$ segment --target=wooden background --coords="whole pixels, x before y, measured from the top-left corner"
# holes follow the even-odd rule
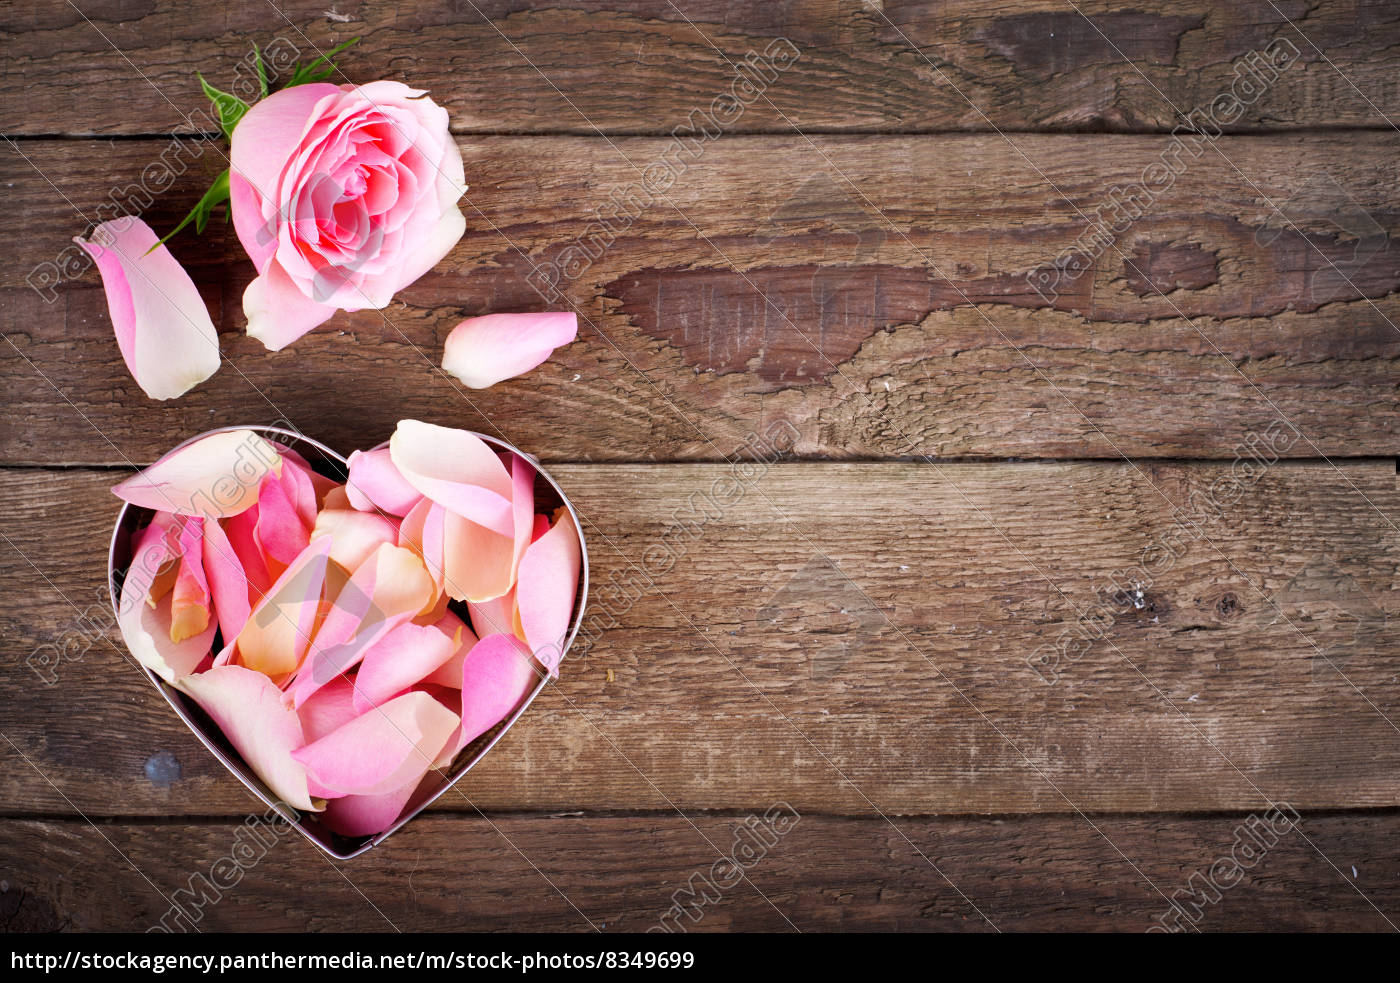
[[[1284,802],[1303,817],[1243,879],[1201,910],[1198,929],[1395,929],[1400,917],[1400,536],[1400,328],[1400,129],[1400,3],[1183,0],[1142,9],[1113,0],[748,0],[179,3],[162,1],[0,2],[0,323],[5,412],[0,427],[0,775],[0,923],[11,929],[145,929],[222,856],[257,803],[204,751],[128,662],[115,631],[85,642],[83,612],[100,610],[115,481],[186,437],[215,426],[285,420],[345,451],[379,442],[405,416],[496,432],[546,460],[585,516],[596,594],[618,617],[455,793],[365,858],[334,865],[298,838],[286,838],[202,916],[198,929],[646,930],[669,910],[673,894],[731,850],[736,827],[781,800],[800,822],[692,930],[1145,930],[1232,845],[1242,822]],[[466,161],[468,233],[449,257],[384,311],[344,315],[276,355],[242,335],[241,295],[253,272],[228,226],[172,243],[214,311],[226,360],[219,374],[177,402],[147,401],[123,368],[94,270],[42,294],[29,279],[169,147],[203,103],[193,71],[227,85],[250,40],[316,53],[356,35],[340,81],[403,78],[447,105]],[[565,291],[585,321],[578,340],[527,377],[468,394],[437,372],[444,335],[465,315],[541,307],[524,274],[567,250],[608,201],[667,153],[688,167]],[[1237,61],[1282,37],[1302,52],[1297,61],[1052,303],[1025,285],[1084,231],[1094,210],[1165,151],[1177,116],[1229,88]],[[1200,525],[1172,569],[1134,586],[1121,577],[1231,466],[1252,434],[1297,431],[1286,456]],[[723,134],[677,159],[670,133],[732,84],[733,63],[784,37],[801,55]],[[797,444],[732,506],[677,533],[677,523],[753,433],[790,425]],[[1026,661],[1095,608],[1108,611],[1106,636],[1047,683]],[[188,173],[141,210],[154,227],[168,230],[226,162],[212,141]],[[49,682],[31,670],[45,644],[65,651]],[[680,560],[660,571],[646,560],[658,543],[682,544]],[[633,601],[608,584],[649,580]]]

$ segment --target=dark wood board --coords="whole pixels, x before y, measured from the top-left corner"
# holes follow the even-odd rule
[[[0,855],[6,856],[0,918],[12,930],[142,929],[161,922],[192,931],[496,931],[641,932],[662,923],[692,931],[967,931],[1146,930],[1171,912],[1171,899],[1231,850],[1247,816],[958,818],[881,820],[804,815],[748,869],[747,878],[692,904],[717,861],[736,852],[747,815],[669,814],[639,816],[435,815],[421,818],[368,855],[336,866],[291,832],[271,844],[218,898],[194,908],[191,878],[232,875],[228,860],[239,841],[252,842],[236,822],[85,825],[81,820],[17,820],[0,827]],[[1308,816],[1279,838],[1238,882],[1177,921],[1197,931],[1392,931],[1400,900],[1400,820],[1389,813]],[[175,905],[199,915],[198,922],[168,915]],[[671,914],[677,894],[689,913]]]
[[[346,81],[401,77],[447,104],[459,132],[668,133],[733,86],[737,64],[785,39],[799,57],[745,112],[735,129],[890,132],[1025,130],[1163,131],[1237,83],[1236,64],[1281,38],[1295,46],[1300,60],[1227,126],[1234,130],[1389,126],[1400,112],[1392,49],[1400,39],[1400,14],[1384,0],[1309,5],[1296,0],[1250,0],[1227,4],[1188,0],[1143,6],[1115,0],[981,0],[853,2],[849,0],[643,0],[632,2],[477,0],[431,3],[286,1],[221,4],[215,11],[170,0],[133,5],[110,0],[79,0],[73,5],[16,0],[0,16],[0,40],[5,56],[0,83],[0,130],[7,133],[128,135],[190,131],[186,118],[202,105],[195,70],[228,89],[252,82],[251,67],[238,68],[253,39],[274,50],[315,55],[355,36],[365,40],[340,60]],[[112,105],[112,85],[121,85],[121,107]]]
[[[516,810],[742,808],[759,799],[851,814],[1242,810],[1281,797],[1301,808],[1400,805],[1400,689],[1393,660],[1400,629],[1393,602],[1400,551],[1392,526],[1400,512],[1392,461],[1329,465],[1277,463],[1220,512],[1201,509],[1202,495],[1230,471],[1227,465],[987,464],[777,464],[725,501],[725,465],[563,466],[554,471],[584,517],[594,589],[586,625],[592,644],[568,659],[561,679],[443,805]],[[0,746],[10,786],[5,811],[206,816],[243,808],[248,796],[195,741],[130,662],[114,633],[100,638],[79,621],[105,580],[102,552],[117,504],[105,489],[121,472],[0,471],[6,545],[34,561],[7,560],[0,586],[13,601],[4,617],[6,732],[19,750]],[[1144,580],[1129,571],[1165,542],[1182,553]],[[1171,530],[1197,515],[1201,538]]]
[[[32,142],[0,159],[16,205],[0,243],[27,259],[0,272],[0,374],[10,403],[0,427],[0,461],[30,464],[123,464],[152,460],[180,438],[220,425],[291,421],[306,433],[346,446],[383,439],[404,416],[498,431],[546,460],[722,460],[751,432],[785,419],[800,430],[799,457],[1233,458],[1249,435],[1287,421],[1302,433],[1291,457],[1395,455],[1400,444],[1396,399],[1400,339],[1393,166],[1400,134],[1236,138],[1202,155],[1083,275],[1063,277],[1053,298],[1041,297],[1025,279],[1075,243],[1109,188],[1134,180],[1168,145],[1162,136],[1015,137],[1023,160],[999,137],[724,137],[707,146],[667,194],[636,213],[616,239],[550,299],[531,287],[532,268],[580,257],[601,198],[635,191],[641,164],[665,153],[665,141],[494,137],[463,141],[469,178],[468,233],[445,262],[383,310],[341,316],[277,354],[243,335],[242,293],[253,272],[230,229],[215,223],[204,240],[183,234],[174,244],[217,314],[226,362],[218,374],[178,401],[156,404],[135,388],[118,354],[95,271],[38,292],[24,278],[79,251],[69,240],[111,195],[111,175],[134,175],[169,146],[166,141]],[[548,307],[581,312],[580,339],[527,377],[475,393],[439,371],[444,337],[464,315]],[[180,191],[149,198],[152,226],[172,228],[203,183],[192,175]],[[207,178],[223,163],[212,147],[190,169]]]
[[[1400,5],[1378,0],[1179,0],[1147,7],[1114,0],[546,0],[13,3],[0,4],[0,595],[0,931],[145,930],[231,851],[256,802],[193,738],[135,668],[103,612],[112,484],[189,436],[219,425],[283,422],[344,451],[381,442],[405,416],[478,429],[540,455],[584,515],[593,579],[586,644],[493,753],[430,811],[365,858],[335,866],[295,836],[279,842],[191,927],[216,930],[641,931],[654,926],[731,844],[745,818],[788,802],[803,818],[739,883],[705,904],[693,931],[1141,931],[1166,921],[1201,930],[1394,931],[1400,920],[1400,742],[1399,237]],[[445,261],[380,311],[343,314],[278,354],[243,336],[242,294],[254,273],[228,225],[171,242],[212,310],[225,361],[220,373],[175,402],[146,400],[121,363],[99,281],[70,240],[120,209],[169,231],[226,163],[195,76],[250,95],[252,41],[278,71],[357,36],[333,82],[403,79],[446,105],[467,165],[466,234]],[[439,372],[444,338],[464,316],[548,308],[578,310],[580,338],[524,377],[474,393]],[[1282,804],[1302,815],[1242,878],[1188,918],[1171,913],[1257,816]],[[1298,57],[1232,107],[1261,52]],[[757,439],[782,459],[722,482]]]

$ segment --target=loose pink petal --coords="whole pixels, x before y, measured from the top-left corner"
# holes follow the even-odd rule
[[[210,519],[204,523],[203,561],[222,637],[227,640],[236,639],[251,612],[248,576],[238,555],[219,521]]]
[[[337,569],[329,562],[330,538],[325,537],[313,541],[278,578],[266,595],[258,600],[236,641],[237,657],[241,665],[280,680],[297,669],[311,644],[331,571]]]
[[[533,539],[532,533],[535,527],[534,496],[534,485],[537,472],[532,464],[519,454],[510,453],[506,456],[507,466],[512,478],[512,496],[514,531],[514,542],[510,578],[513,586],[525,550]]]
[[[453,637],[432,625],[425,626],[406,622],[392,629],[366,650],[354,680],[354,707],[361,714],[402,693],[436,670],[453,655],[458,647]]]
[[[306,767],[308,777],[318,784],[347,794],[380,795],[391,792],[425,773],[459,723],[458,717],[427,693],[409,692],[365,713],[321,738],[293,752],[293,757]]]
[[[345,486],[337,484],[324,495],[322,502],[322,509],[341,510],[355,509],[346,491]]]
[[[444,585],[444,531],[447,511],[428,498],[422,498],[406,516],[400,526],[399,545],[412,550],[424,563],[434,581],[436,590],[442,592]]]
[[[305,525],[295,503],[289,496],[287,486],[274,476],[269,476],[262,484],[259,495],[257,524],[255,534],[260,551],[274,574],[278,573],[293,561],[306,547],[310,540],[310,528]],[[290,465],[283,468],[285,474],[291,471]]]
[[[553,313],[497,314],[465,319],[452,330],[445,342],[443,368],[471,388],[483,389],[501,381],[523,374],[544,362],[556,348],[574,341],[577,335],[577,316],[571,312]]]
[[[295,676],[288,684],[287,690],[293,705],[299,707],[319,688],[358,664],[370,647],[396,626],[411,619],[433,605],[436,598],[436,587],[421,560],[410,550],[384,543],[351,575],[330,600],[332,604]]]
[[[174,643],[203,633],[213,621],[211,593],[204,567],[204,519],[186,517],[179,538],[180,559],[171,595],[171,619],[170,638]]]
[[[437,669],[422,680],[422,684],[451,688],[459,688],[462,680],[462,665],[467,655],[478,640],[477,635],[456,615],[448,611],[434,622],[438,628],[453,639],[456,647],[454,653]]]
[[[130,215],[97,225],[90,240],[74,239],[94,260],[101,275],[119,348],[131,374],[149,398],[162,400],[177,397],[213,374],[220,365],[218,337],[207,309],[192,280],[144,221]]]
[[[266,476],[281,474],[282,459],[276,446],[250,430],[243,429],[212,434],[190,442],[172,451],[147,468],[111,489],[117,497],[140,507],[208,518],[222,518],[236,515],[257,504],[260,485]]]
[[[483,440],[470,432],[403,419],[391,437],[389,449],[393,464],[410,485],[448,510],[504,536],[514,537],[514,522],[512,508],[513,487],[511,477],[499,458]]]
[[[127,647],[138,662],[172,683],[195,671],[210,653],[217,625],[213,621],[200,633],[177,642],[171,641],[173,582],[180,560],[180,534],[182,519],[169,513],[157,512],[149,525],[139,533],[133,544],[133,556],[124,581],[118,606],[118,624]]]
[[[124,639],[129,649],[141,664],[153,670],[168,682],[174,683],[187,676],[200,670],[211,655],[217,624],[212,620],[203,632],[174,643],[170,640],[170,630],[173,622],[172,605],[173,594],[168,593],[152,605],[144,604],[135,605],[135,612],[124,621],[119,619]],[[132,622],[139,618],[139,627],[133,627]]]
[[[438,594],[432,604],[426,609],[413,618],[415,624],[435,624],[447,614],[451,599],[444,594]]]
[[[469,602],[468,607],[473,627],[478,635],[482,637],[493,634],[521,634],[518,630],[518,616],[515,594],[515,587],[500,597],[480,602]]]
[[[256,602],[270,591],[274,578],[261,551],[256,535],[258,513],[255,507],[221,521],[230,545],[242,567],[248,582],[247,586],[250,598]]]
[[[399,535],[399,523],[376,513],[359,511],[353,508],[341,509],[325,508],[318,514],[311,534],[313,538],[328,534],[332,539],[331,558],[348,569],[356,569],[384,543],[397,543]]]
[[[404,516],[423,498],[422,494],[406,481],[393,465],[388,448],[380,448],[370,451],[355,451],[350,455],[346,491],[354,507],[363,511],[381,511],[396,516]]]
[[[177,685],[192,696],[209,715],[252,770],[264,781],[275,796],[294,809],[317,812],[318,808],[311,800],[304,766],[293,758],[293,752],[305,743],[302,725],[296,713],[285,706],[277,688],[266,675],[240,666],[226,665],[181,679]]]
[[[457,752],[509,716],[538,683],[541,678],[526,646],[512,635],[499,634],[483,637],[470,651],[463,663],[461,729],[455,736]]]
[[[556,677],[565,637],[569,630],[581,567],[581,546],[578,533],[569,510],[561,507],[550,530],[529,546],[520,565],[516,596],[520,620],[526,643],[540,661]]]
[[[448,660],[444,667],[455,666],[457,678],[449,687],[425,682],[413,688],[427,693],[432,696],[460,718],[462,705],[462,697],[461,688],[463,666],[468,649]],[[459,742],[462,732],[459,724],[442,748],[433,764],[434,769],[449,769],[460,751]]]
[[[396,822],[418,787],[424,782],[420,777],[412,779],[396,789],[381,795],[347,795],[328,801],[326,809],[321,816],[321,821],[334,832],[351,837],[371,836],[386,830]]]
[[[501,596],[511,589],[515,541],[449,511],[445,518],[443,551],[444,563],[444,590],[452,599],[480,602]]]
[[[353,706],[354,681],[346,676],[339,676],[319,689],[296,711],[301,721],[306,742],[313,742],[329,734],[361,714]]]
[[[278,446],[285,462],[279,478],[287,499],[304,527],[308,529],[314,525],[321,499],[332,487],[339,487],[336,483],[314,472],[301,456],[294,451]]]

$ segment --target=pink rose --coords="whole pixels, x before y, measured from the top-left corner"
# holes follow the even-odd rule
[[[236,232],[259,273],[243,296],[248,333],[274,351],[282,348],[339,311],[386,307],[395,293],[435,266],[462,236],[466,222],[455,204],[465,190],[462,159],[448,128],[448,114],[421,91],[391,80],[359,86],[314,83],[282,90],[257,103],[236,126],[232,139],[231,205]]]

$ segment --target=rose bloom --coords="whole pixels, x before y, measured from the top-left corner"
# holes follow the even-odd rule
[[[308,84],[282,90],[257,103],[239,122],[232,136],[231,205],[236,233],[259,273],[243,296],[248,333],[276,351],[328,319],[336,310],[383,309],[399,290],[415,281],[443,258],[465,231],[465,220],[455,204],[465,191],[462,158],[449,132],[447,112],[421,92],[396,81],[378,81],[364,86]]]

